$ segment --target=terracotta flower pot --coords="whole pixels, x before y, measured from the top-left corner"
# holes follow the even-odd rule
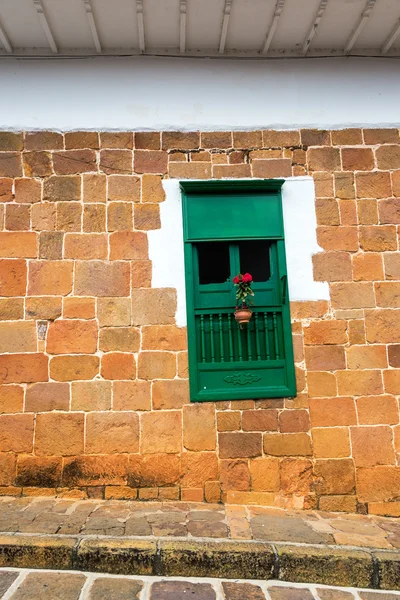
[[[249,308],[245,307],[244,308],[240,308],[235,311],[234,314],[236,320],[240,325],[247,324],[248,324],[251,319],[252,315],[252,311]]]

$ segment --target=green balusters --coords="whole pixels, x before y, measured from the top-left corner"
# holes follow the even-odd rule
[[[278,334],[277,327],[276,312],[273,312],[273,327],[274,331],[275,349],[275,355],[276,360],[279,360],[280,357],[279,352],[279,347]]]
[[[204,322],[204,317],[202,313],[200,316],[200,322],[201,342],[201,362],[205,363],[206,362],[205,353],[205,341]]]
[[[229,345],[229,350],[230,362],[233,362],[234,358],[233,351],[233,343],[232,326],[232,322],[231,315],[232,314],[228,313],[228,325]]]
[[[259,336],[259,317],[257,312],[254,316],[255,320],[255,335],[256,345],[257,361],[260,361],[261,359],[260,341]]]
[[[251,338],[250,332],[251,324],[252,322],[250,321],[247,326],[247,342],[248,360],[251,361],[252,359]]]
[[[270,360],[270,353],[269,340],[268,321],[268,313],[264,313],[264,328],[265,338],[266,354],[267,360]]]
[[[210,331],[211,351],[211,362],[215,364],[215,354],[214,335],[213,316],[211,313],[209,316]]]
[[[221,362],[224,362],[224,345],[223,332],[223,328],[222,313],[219,313],[218,321],[219,323],[219,329],[220,349],[220,358]]]
[[[238,354],[239,362],[242,362],[243,358],[242,345],[242,340],[241,333],[242,331],[240,327],[237,327],[238,337]]]

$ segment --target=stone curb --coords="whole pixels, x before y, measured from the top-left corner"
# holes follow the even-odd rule
[[[62,570],[68,569],[126,575],[143,575],[268,580],[272,579],[296,583],[308,583],[389,590],[400,590],[400,552],[366,548],[348,548],[324,545],[318,546],[273,542],[198,539],[194,540],[174,540],[162,538],[91,538],[17,535],[0,535],[0,567],[31,568]]]

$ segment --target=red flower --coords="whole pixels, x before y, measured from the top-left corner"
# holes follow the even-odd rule
[[[242,281],[245,283],[249,283],[253,281],[252,275],[248,273],[245,273],[242,277]]]
[[[233,281],[234,284],[239,284],[239,276],[235,276],[232,281]]]

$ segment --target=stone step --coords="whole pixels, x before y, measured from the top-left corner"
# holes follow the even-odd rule
[[[32,535],[14,534],[0,536],[0,567],[11,568],[69,570],[126,575],[184,577],[207,577],[233,579],[277,580],[297,583],[307,583],[388,590],[400,590],[400,551],[386,550],[375,548],[347,548],[332,545],[292,544],[286,542],[250,541],[199,538],[195,539],[174,539],[156,536],[136,538],[130,537],[92,536]]]

